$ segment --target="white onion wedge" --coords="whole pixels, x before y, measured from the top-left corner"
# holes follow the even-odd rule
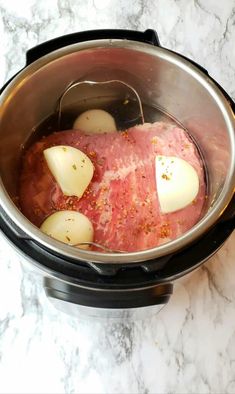
[[[114,132],[117,130],[114,118],[107,112],[103,110],[99,109],[91,109],[93,110],[88,110],[78,116],[73,125],[73,129],[77,129],[83,131],[88,134],[98,134]]]
[[[64,210],[66,211],[58,211],[47,217],[40,227],[41,231],[55,239],[70,245],[76,245],[80,243],[87,242],[92,242],[94,233],[92,224],[88,218],[84,215],[78,212],[74,211]],[[80,248],[87,249],[89,248],[89,245],[81,245]]]
[[[183,159],[171,156],[156,156],[156,177],[158,197],[161,210],[164,213],[174,212],[184,208],[194,201],[199,191],[199,179],[196,170],[187,162]]]
[[[82,196],[89,184],[93,176],[94,168],[92,163],[88,156],[78,149],[68,146],[56,146],[47,149],[43,152],[48,166],[52,174],[58,183],[64,195],[82,197]]]

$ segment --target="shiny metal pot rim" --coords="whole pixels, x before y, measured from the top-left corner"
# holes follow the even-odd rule
[[[228,101],[212,80],[198,68],[180,56],[165,49],[137,42],[125,40],[110,40],[99,40],[70,45],[44,56],[25,68],[13,79],[0,96],[0,113],[4,111],[4,107],[11,98],[15,90],[20,89],[21,85],[33,74],[52,61],[72,53],[89,49],[98,48],[127,48],[164,59],[179,67],[186,73],[190,74],[214,99],[224,117],[227,126],[232,154],[230,166],[228,170],[226,181],[218,199],[213,206],[199,222],[190,230],[175,240],[157,247],[137,252],[125,253],[105,253],[82,250],[67,245],[53,239],[45,235],[35,226],[29,222],[11,200],[3,184],[2,179],[0,182],[0,206],[15,224],[19,230],[19,235],[23,238],[30,239],[52,251],[58,253],[65,258],[70,258],[77,260],[104,263],[131,263],[144,261],[158,258],[172,254],[189,245],[200,237],[212,227],[217,222],[231,200],[235,189],[235,141],[234,137],[235,123],[234,114]]]

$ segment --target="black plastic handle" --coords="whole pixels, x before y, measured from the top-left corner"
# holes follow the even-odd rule
[[[75,304],[99,308],[113,308],[117,309],[124,308],[132,308],[143,307],[153,305],[160,305],[165,304],[169,301],[170,297],[173,292],[173,283],[166,283],[145,287],[122,289],[113,291],[111,288],[110,290],[99,288],[100,289],[76,286],[75,286],[53,278],[45,277],[44,280],[44,289],[48,297],[54,298]]]
[[[93,30],[78,32],[58,37],[54,39],[50,40],[38,45],[27,51],[26,56],[26,65],[30,64],[41,57],[51,52],[66,46],[86,41],[105,39],[119,39],[137,41],[149,44],[156,46],[160,46],[159,39],[157,33],[153,30],[149,29],[143,32],[131,30],[117,29],[104,29],[100,30]]]

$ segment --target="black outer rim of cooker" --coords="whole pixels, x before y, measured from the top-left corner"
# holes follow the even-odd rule
[[[173,289],[171,282],[197,268],[220,248],[235,228],[235,198],[234,196],[229,205],[225,210],[219,221],[205,234],[197,241],[173,255],[140,263],[118,265],[105,263],[101,264],[76,261],[64,259],[59,255],[50,251],[34,242],[17,236],[17,227],[4,212],[0,211],[0,229],[11,244],[35,265],[49,275],[45,278],[44,287],[48,296],[75,303],[88,306],[107,308],[127,308],[166,303],[169,299]],[[82,41],[110,38],[119,38],[145,42],[160,47],[159,39],[155,31],[149,29],[144,32],[140,32],[125,30],[99,30],[75,33],[43,43],[27,52],[27,65],[44,55],[61,47]],[[170,51],[185,59],[207,74],[222,92],[235,112],[235,105],[232,100],[219,84],[210,77],[205,69],[191,60],[175,52]],[[1,93],[15,76],[13,76],[3,87],[0,91]],[[56,264],[57,270],[53,269]]]
[[[100,308],[133,308],[167,303],[173,291],[173,281],[197,268],[202,264],[219,249],[229,236],[234,228],[234,219],[229,219],[218,223],[195,244],[180,252],[172,256],[170,260],[161,269],[157,269],[157,260],[153,262],[153,267],[151,267],[151,261],[133,266],[129,265],[120,269],[115,274],[106,270],[98,272],[96,268],[81,262],[75,263],[71,261],[63,259],[43,249],[34,242],[21,239],[12,230],[7,224],[0,220],[0,229],[8,240],[25,258],[30,260],[32,264],[44,271],[44,288],[48,297],[55,298],[60,300],[85,306]],[[154,269],[146,271],[146,267]],[[55,271],[55,265],[58,269]]]
[[[167,256],[163,259],[159,258],[136,263],[112,264],[106,263],[100,264],[87,262],[66,258],[45,248],[33,241],[22,238],[17,235],[17,229],[4,212],[0,217],[0,230],[11,244],[22,254],[33,262],[40,268],[50,275],[57,276],[66,281],[83,286],[94,286],[98,288],[115,289],[129,288],[137,286],[143,286],[156,284],[173,281],[195,269],[215,253],[223,244],[230,235],[234,229],[235,224],[234,217],[228,218],[235,203],[235,197],[224,213],[219,222],[198,240],[175,254]]]

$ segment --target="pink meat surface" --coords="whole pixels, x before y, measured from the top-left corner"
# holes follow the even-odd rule
[[[201,217],[205,196],[205,186],[203,166],[196,148],[184,130],[169,124],[157,122],[153,124],[146,124],[131,128],[125,132],[92,135],[88,135],[76,130],[57,132],[34,144],[26,153],[24,157],[20,183],[20,203],[23,214],[36,226],[40,226],[47,216],[58,210],[70,209],[79,211],[86,215],[93,223],[95,234],[94,241],[113,249],[123,250],[131,252],[151,248],[174,239],[180,236],[191,228]],[[155,172],[155,155],[175,156],[184,159],[194,167],[198,174],[200,182],[199,193],[193,203],[182,209],[173,213],[162,214],[159,206]],[[43,156],[43,150],[56,145],[68,145],[79,149],[89,156],[95,167],[94,176],[88,188],[81,199],[64,196],[49,170]]]

